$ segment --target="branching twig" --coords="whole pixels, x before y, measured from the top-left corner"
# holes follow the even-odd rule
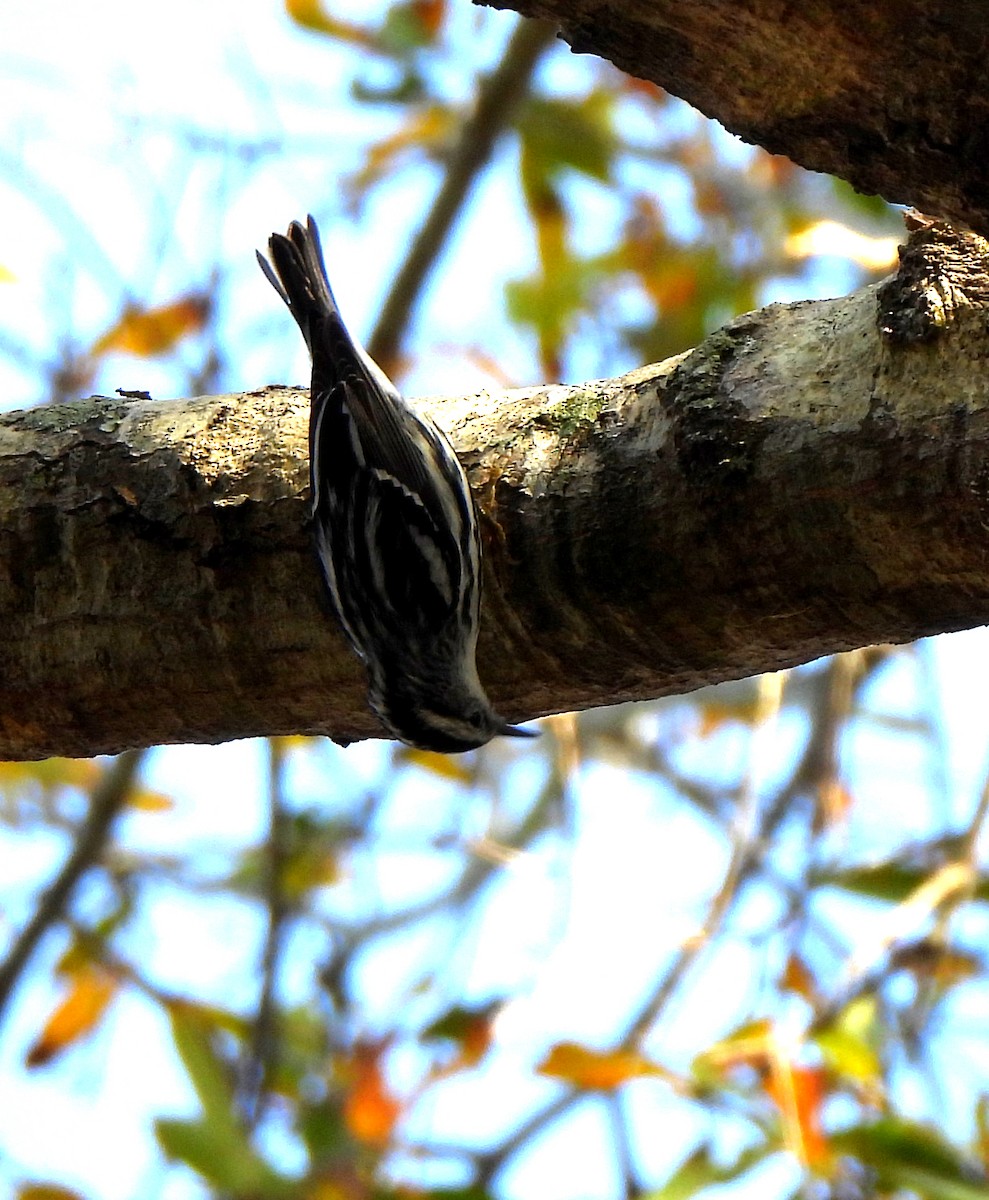
[[[754,864],[753,849],[764,842],[765,822],[758,829],[756,821],[760,767],[759,757],[770,742],[782,699],[783,673],[763,675],[758,681],[759,691],[754,724],[751,760],[740,798],[739,810],[732,836],[732,851],[722,884],[710,902],[700,930],[683,944],[659,984],[632,1022],[622,1043],[625,1048],[637,1045],[667,1005],[689,969],[720,928],[742,883],[746,880]]]
[[[121,754],[107,768],[92,796],[89,813],[77,833],[74,847],[54,880],[41,897],[34,914],[17,939],[6,959],[0,965],[0,1017],[3,1012],[22,971],[43,936],[64,914],[77,884],[86,871],[97,862],[108,841],[114,820],[125,802],[143,756],[143,751],[133,750]]]

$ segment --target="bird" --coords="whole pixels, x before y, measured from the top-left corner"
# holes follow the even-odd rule
[[[495,711],[479,679],[476,662],[481,593],[481,543],[477,512],[464,469],[445,433],[402,395],[346,328],[329,284],[317,226],[311,215],[305,226],[294,220],[285,235],[273,233],[268,242],[270,262],[257,251],[260,267],[297,322],[309,350],[312,366],[309,434],[311,509],[316,553],[335,614],[351,646],[367,667],[369,706],[390,736],[416,748],[450,754],[478,748],[498,735],[529,737],[533,732],[511,725]]]

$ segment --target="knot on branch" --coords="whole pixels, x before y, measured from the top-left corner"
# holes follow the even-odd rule
[[[900,265],[897,272],[877,290],[877,325],[882,335],[899,344],[911,344],[931,341],[942,335],[956,318],[960,309],[978,307],[989,308],[989,242],[971,231],[957,229],[945,222],[911,211],[904,216],[910,234],[907,244],[899,248]]]

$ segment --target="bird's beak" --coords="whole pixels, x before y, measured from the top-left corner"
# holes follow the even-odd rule
[[[535,730],[526,729],[508,724],[506,724],[498,731],[501,735],[519,738],[534,738],[539,736],[539,731]]]

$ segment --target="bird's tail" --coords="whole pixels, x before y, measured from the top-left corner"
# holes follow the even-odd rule
[[[299,326],[312,355],[314,330],[320,327],[322,318],[335,315],[339,320],[339,313],[326,273],[316,221],[309,215],[305,228],[298,220],[292,222],[286,235],[274,233],[269,240],[270,262],[258,251],[258,262],[266,277],[281,297]]]

